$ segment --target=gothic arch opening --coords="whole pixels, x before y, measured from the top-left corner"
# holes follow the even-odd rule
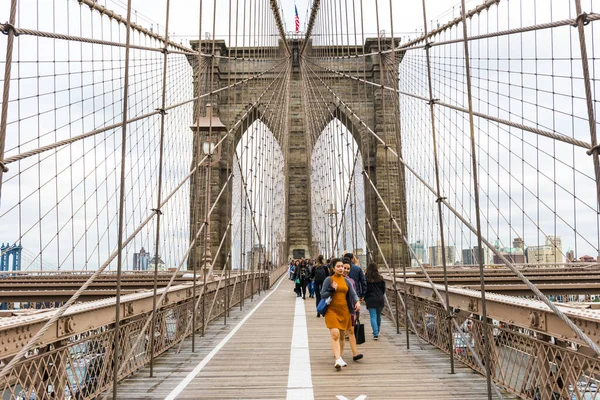
[[[266,124],[259,120],[255,120],[248,127],[238,140],[232,160],[233,172],[231,212],[232,216],[232,269],[256,270],[262,268],[281,265],[284,261],[286,256],[284,247],[286,242],[286,196],[284,155],[276,138]]]
[[[363,166],[363,158],[358,144],[349,130],[339,119],[334,118],[326,125],[314,144],[311,156],[311,180],[312,202],[311,206],[312,224],[312,245],[314,254],[323,254],[327,258],[333,256],[340,256],[344,250],[355,252],[362,258],[366,253],[367,238],[366,234],[365,215],[366,211],[365,202],[364,180],[362,176]]]

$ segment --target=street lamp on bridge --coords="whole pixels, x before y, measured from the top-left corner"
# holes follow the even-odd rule
[[[331,230],[331,257],[333,258],[335,255],[334,231],[334,229],[337,225],[337,211],[333,204],[330,204],[330,207],[327,213],[328,215],[328,225],[330,226]]]
[[[189,128],[196,134],[199,134],[197,139],[201,144],[200,148],[202,152],[197,157],[207,157],[206,161],[202,164],[207,170],[206,177],[206,200],[205,204],[206,210],[206,225],[205,248],[202,264],[206,272],[212,264],[212,260],[210,226],[210,217],[208,214],[211,204],[211,168],[217,165],[221,158],[221,148],[224,144],[218,145],[218,144],[227,129],[218,116],[213,116],[213,108],[210,103],[206,105],[206,116],[199,116],[197,122]]]

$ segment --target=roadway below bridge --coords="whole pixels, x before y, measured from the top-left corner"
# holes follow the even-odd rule
[[[367,341],[358,348],[365,358],[353,363],[350,348],[347,342],[344,357],[350,364],[339,372],[335,371],[329,336],[323,318],[316,318],[314,298],[296,299],[291,282],[284,278],[273,289],[255,297],[253,303],[247,303],[243,311],[233,309],[226,325],[217,320],[208,326],[205,336],[197,340],[196,353],[191,353],[191,339],[186,339],[179,354],[172,348],[157,359],[154,368],[154,377],[150,379],[148,366],[119,384],[118,398],[153,399],[335,399],[363,400],[380,399],[487,399],[485,378],[458,362],[455,374],[451,376],[448,356],[429,344],[419,344],[415,336],[411,335],[411,349],[407,351],[404,334],[397,334],[391,321],[384,319],[379,341],[373,341],[367,311],[362,309]]]

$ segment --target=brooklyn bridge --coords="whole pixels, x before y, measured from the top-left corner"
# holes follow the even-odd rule
[[[600,147],[597,136],[600,95],[600,32],[598,4],[591,0],[427,0],[408,2],[381,0],[205,0],[178,2],[167,0],[6,0],[0,4],[1,103],[0,110],[0,392],[3,400],[64,399],[524,399],[547,400],[600,399]],[[333,259],[324,285],[360,299],[355,304],[342,301],[348,329],[330,328],[338,292],[323,317],[317,313],[321,282],[316,274],[321,259]],[[335,260],[349,253],[350,276],[367,270],[365,303],[361,281],[342,279]],[[374,307],[368,300],[375,269],[384,279],[383,307]]]

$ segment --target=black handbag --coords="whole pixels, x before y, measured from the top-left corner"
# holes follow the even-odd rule
[[[357,345],[359,345],[365,343],[365,329],[364,324],[360,323],[360,319],[357,319],[355,327],[354,326],[354,331]]]

